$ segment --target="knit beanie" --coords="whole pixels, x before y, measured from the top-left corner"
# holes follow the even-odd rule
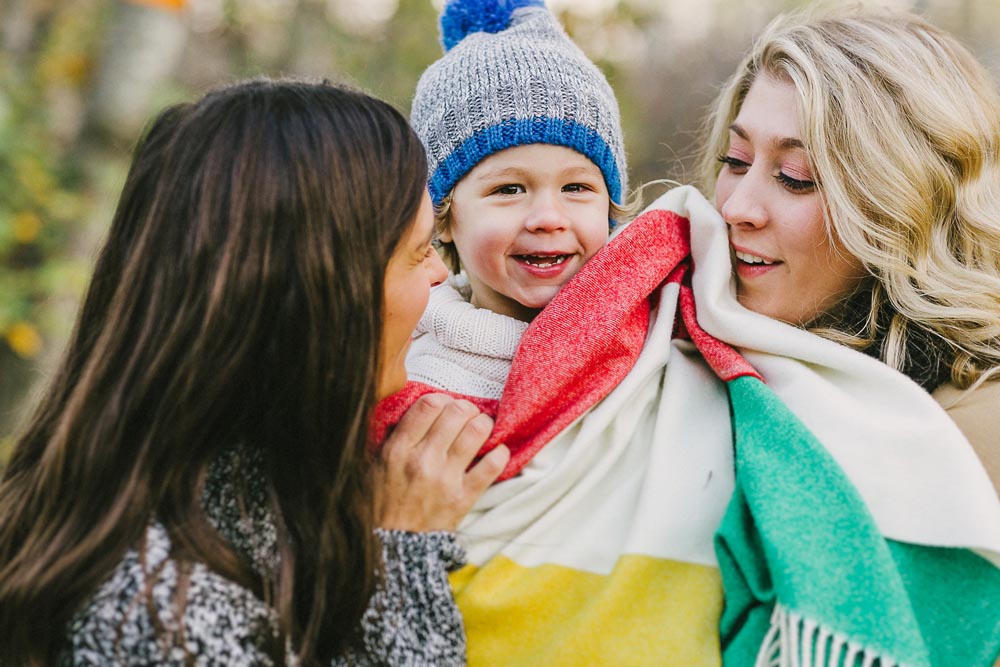
[[[612,200],[620,204],[627,188],[625,156],[617,99],[603,74],[572,41],[541,0],[451,0],[445,6],[440,21],[444,55],[420,77],[412,105],[411,123],[427,149],[430,171],[429,190],[434,203],[439,205],[461,179],[483,159],[506,148],[528,144],[553,144],[577,150],[600,168]]]

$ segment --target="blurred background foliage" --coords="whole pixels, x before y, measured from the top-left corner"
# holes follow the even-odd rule
[[[440,0],[0,0],[0,466],[7,457],[16,432],[65,345],[100,240],[111,218],[131,150],[146,121],[165,104],[192,98],[214,85],[260,74],[319,77],[351,83],[389,101],[406,113],[419,73],[440,55],[437,22]],[[633,185],[660,178],[690,180],[695,141],[706,107],[756,33],[775,15],[805,3],[790,0],[548,0],[578,44],[606,71],[621,104]],[[898,0],[889,4],[914,9],[960,37],[996,73],[1000,8],[993,0]]]

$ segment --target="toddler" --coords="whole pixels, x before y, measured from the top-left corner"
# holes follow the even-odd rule
[[[426,70],[418,83],[410,119],[427,150],[430,164],[429,190],[437,209],[437,234],[453,276],[433,292],[406,361],[410,379],[461,394],[496,399],[500,398],[520,338],[535,315],[550,302],[561,287],[607,242],[610,226],[626,212],[620,207],[626,187],[626,166],[617,100],[604,76],[569,38],[541,0],[458,0],[447,3],[440,21],[445,55]]]

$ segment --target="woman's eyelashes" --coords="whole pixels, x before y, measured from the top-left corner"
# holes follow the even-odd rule
[[[802,193],[811,192],[815,187],[815,182],[811,180],[794,178],[780,171],[775,177],[784,187],[793,192],[798,193]]]
[[[807,193],[813,191],[816,185],[814,180],[795,178],[780,170],[773,176],[781,185],[791,192],[796,193]],[[732,173],[738,175],[744,175],[752,164],[738,158],[727,155],[720,155],[717,159],[726,168]]]
[[[732,172],[736,174],[742,174],[749,168],[750,164],[738,158],[727,155],[720,155],[716,159]]]
[[[418,250],[413,254],[411,265],[413,268],[420,267],[426,264],[431,257],[437,252],[434,245],[434,241],[430,241],[422,251]]]

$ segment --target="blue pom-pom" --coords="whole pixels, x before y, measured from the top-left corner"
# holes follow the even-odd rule
[[[477,32],[497,33],[507,28],[514,11],[522,7],[535,6],[544,7],[544,0],[452,0],[446,4],[440,22],[444,51],[448,51],[468,35]]]

